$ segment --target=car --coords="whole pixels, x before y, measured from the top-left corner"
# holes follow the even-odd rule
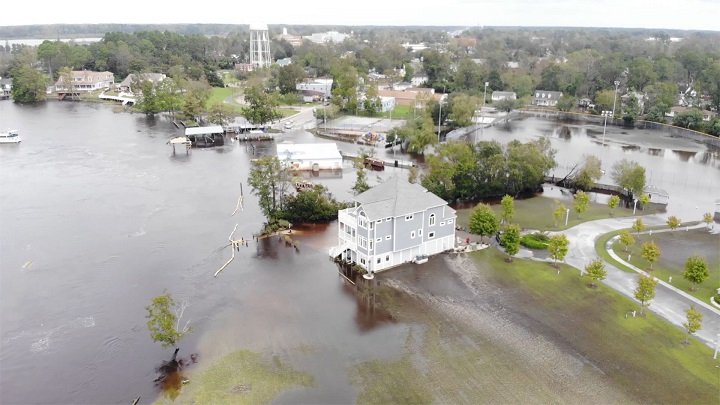
[[[288,121],[284,123],[284,128],[287,129],[292,129],[293,125],[293,122],[292,121]]]

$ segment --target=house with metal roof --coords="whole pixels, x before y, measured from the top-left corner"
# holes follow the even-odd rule
[[[282,164],[295,170],[310,170],[314,171],[325,170],[337,170],[342,168],[342,156],[335,143],[296,144],[289,142],[277,143],[277,156]]]
[[[409,183],[403,176],[395,176],[354,197],[354,207],[338,211],[338,235],[339,245],[330,249],[329,254],[334,258],[339,256],[345,260],[354,262],[372,273],[388,269],[412,261],[417,257],[423,255],[431,256],[454,248],[455,236],[456,211],[449,207],[445,201],[418,184]]]

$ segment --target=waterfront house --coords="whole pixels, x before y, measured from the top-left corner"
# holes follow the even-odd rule
[[[498,101],[506,99],[516,100],[517,96],[515,92],[499,91],[493,91],[492,95],[491,96],[492,101]]]
[[[133,81],[149,81],[155,84],[162,81],[167,77],[165,74],[157,73],[147,73],[135,74],[131,73],[121,82],[117,86],[118,91],[124,92],[133,93],[132,84],[133,86]]]
[[[284,142],[277,145],[277,157],[284,166],[297,170],[310,170],[314,171],[325,170],[338,170],[342,168],[342,156],[335,143],[296,144],[289,142]]]
[[[675,118],[676,115],[687,112],[693,110],[699,110],[702,114],[702,120],[705,122],[709,122],[717,114],[713,112],[708,110],[701,110],[696,108],[692,108],[680,106],[673,106],[668,113],[664,115],[671,118]]]
[[[5,100],[10,98],[11,94],[13,78],[4,78],[0,77],[0,100]]]
[[[562,92],[556,91],[536,90],[533,95],[532,105],[539,106],[555,106],[559,100],[562,96]]]
[[[429,81],[429,77],[424,73],[417,73],[412,76],[411,80],[411,84],[415,87],[419,87],[425,84]]]
[[[80,71],[71,71],[72,78],[72,83],[65,83],[66,78],[61,76],[55,84],[55,90],[58,92],[65,92],[69,91],[76,92],[91,92],[96,90],[107,89],[111,88],[114,84],[114,73],[107,71],[99,72],[84,70]]]
[[[354,197],[354,207],[338,211],[338,235],[339,245],[331,249],[329,253],[334,258],[339,256],[345,260],[354,262],[370,272],[377,272],[409,262],[421,255],[434,255],[454,248],[456,213],[444,200],[417,184],[409,183],[404,176],[395,176]]]

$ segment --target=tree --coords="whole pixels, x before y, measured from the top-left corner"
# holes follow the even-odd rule
[[[202,116],[206,110],[206,104],[211,92],[211,88],[206,81],[190,81],[186,83],[186,90],[183,97],[183,113],[190,119],[196,119]]]
[[[682,275],[687,281],[692,282],[691,291],[696,291],[696,285],[701,283],[707,279],[710,275],[707,262],[705,258],[698,255],[693,255],[686,260],[684,272],[683,270]]]
[[[641,248],[641,256],[649,262],[650,262],[650,270],[652,270],[654,263],[658,261],[662,253],[662,252],[658,245],[653,242],[655,241],[644,242]]]
[[[595,280],[603,280],[606,278],[607,272],[604,265],[603,260],[598,258],[593,260],[587,265],[585,267],[585,271],[587,275],[591,280],[591,286],[595,288]]]
[[[585,161],[583,166],[573,178],[573,182],[576,187],[582,190],[589,190],[593,188],[598,180],[602,177],[601,161],[594,155],[585,156]]]
[[[613,165],[611,177],[618,185],[631,192],[634,195],[640,195],[645,185],[646,180],[645,175],[645,169],[636,162],[623,159]]]
[[[655,289],[658,282],[657,280],[650,276],[640,275],[638,281],[638,286],[635,292],[634,296],[641,304],[641,308],[640,313],[643,314],[643,308],[650,305],[649,301],[655,298]]]
[[[236,108],[228,104],[223,103],[219,102],[215,102],[209,108],[207,118],[208,122],[218,125],[222,126],[226,126],[233,122],[238,115]]]
[[[629,230],[625,229],[620,232],[619,237],[620,242],[624,245],[625,245],[624,251],[627,252],[630,245],[632,245],[636,242]]]
[[[278,68],[278,85],[279,89],[282,94],[292,94],[297,92],[296,86],[301,80],[305,78],[305,72],[302,66],[298,64],[292,63],[291,64]]]
[[[650,198],[648,194],[642,193],[638,199],[638,201],[641,205],[642,207],[643,212],[646,206],[650,203]]]
[[[705,213],[704,212],[702,222],[706,223],[706,228],[709,228],[711,222],[712,224],[713,220],[713,217],[711,213],[709,212]]]
[[[550,238],[548,246],[548,251],[550,252],[550,256],[554,261],[554,265],[557,269],[557,260],[563,261],[569,249],[570,243],[565,234],[555,234]]]
[[[500,225],[495,213],[489,205],[480,203],[474,208],[469,221],[469,231],[474,234],[478,234],[482,236],[489,236],[498,232]]]
[[[646,58],[638,57],[630,61],[628,69],[629,73],[628,80],[628,86],[642,92],[646,85],[657,80],[657,75],[654,71],[652,62]]]
[[[574,196],[574,209],[578,214],[578,218],[580,218],[580,214],[586,212],[589,207],[590,198],[588,194],[583,191],[578,191]]]
[[[596,107],[599,111],[612,111],[614,103],[615,97],[616,96],[614,90],[603,90],[596,93],[594,101],[595,101]]]
[[[360,194],[368,190],[370,187],[367,181],[367,175],[362,161],[356,161],[355,164],[357,178],[355,183],[352,189],[356,195]]]
[[[509,224],[505,229],[501,237],[501,242],[506,252],[509,256],[508,261],[512,262],[513,258],[511,257],[519,252],[520,240],[520,229],[519,225],[515,224]]]
[[[11,92],[14,102],[21,103],[32,103],[46,100],[46,82],[44,77],[41,72],[31,66],[33,61],[31,55],[27,55],[27,65],[22,64],[12,69],[11,74],[13,78],[13,83]]]
[[[170,346],[175,347],[177,343],[187,334],[192,332],[192,328],[189,324],[190,320],[186,322],[184,327],[180,330],[180,322],[185,310],[188,306],[186,300],[179,304],[174,301],[170,294],[165,290],[163,295],[153,298],[151,305],[146,307],[147,313],[146,318],[148,319],[147,326],[154,342],[161,342],[163,348]]]
[[[632,226],[632,228],[636,233],[639,237],[640,232],[644,231],[646,227],[644,223],[641,218],[637,218],[634,222]]]
[[[345,208],[345,204],[339,203],[328,191],[327,187],[320,185],[316,185],[312,189],[299,192],[294,195],[288,197],[283,212],[277,214],[284,219],[292,223],[323,222],[330,221],[337,218],[338,210]]]
[[[556,207],[553,213],[553,216],[555,221],[555,225],[556,229],[559,225],[559,222],[566,213],[567,211],[567,207],[562,203],[555,199],[555,203]]]
[[[562,95],[556,104],[556,108],[561,111],[566,112],[570,111],[577,106],[577,100],[574,96],[567,94]]]
[[[278,102],[274,98],[267,94],[261,84],[258,82],[249,86],[245,91],[245,101],[250,106],[242,108],[242,114],[247,120],[256,125],[262,125],[280,118],[281,116],[276,109]]]
[[[518,108],[518,100],[514,100],[509,98],[505,98],[505,99],[500,100],[493,103],[493,105],[497,110],[502,111],[508,113],[517,108]]]
[[[703,112],[696,108],[684,112],[678,113],[675,117],[673,121],[673,125],[685,128],[697,130],[702,125],[703,121]]]
[[[617,207],[619,204],[620,200],[619,196],[615,195],[613,195],[609,198],[608,205],[611,210],[611,215],[614,215],[614,212]]]
[[[667,220],[667,224],[669,228],[673,231],[679,227],[681,223],[681,220],[675,216],[670,216]]]
[[[475,112],[482,103],[482,100],[463,93],[458,94],[453,96],[450,101],[451,105],[451,112],[448,118],[453,121],[454,126],[465,127],[473,125],[473,119]]]
[[[693,305],[686,310],[686,316],[687,322],[683,323],[683,327],[687,330],[688,334],[684,343],[689,345],[689,336],[694,334],[701,329],[702,319],[703,321],[704,314],[696,310],[695,305]]]
[[[259,205],[264,215],[270,220],[275,219],[276,213],[284,208],[285,196],[290,186],[287,173],[277,156],[266,156],[253,161],[248,180],[248,184],[252,187],[252,193],[259,197]]]
[[[501,201],[501,218],[503,224],[509,222],[514,216],[514,198],[509,195],[505,195]]]

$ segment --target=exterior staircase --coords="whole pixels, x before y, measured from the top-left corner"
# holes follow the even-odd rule
[[[352,247],[352,243],[348,241],[344,241],[341,245],[334,247],[333,247],[329,249],[329,253],[330,257],[335,258],[341,254],[346,250]]]

